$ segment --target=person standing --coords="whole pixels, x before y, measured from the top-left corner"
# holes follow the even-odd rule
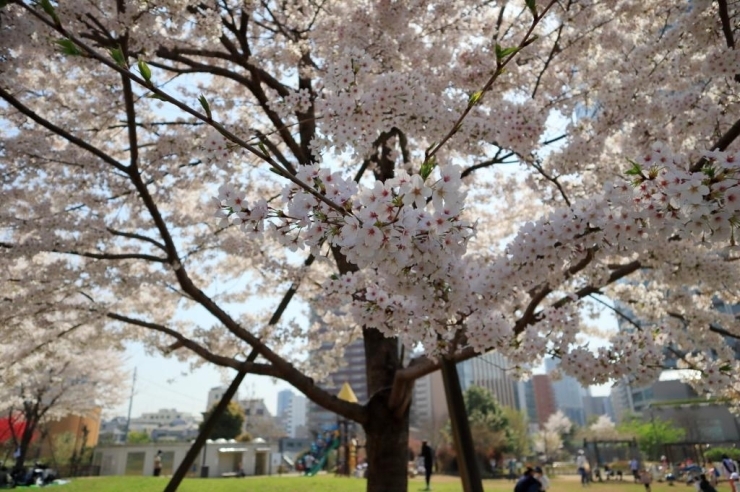
[[[638,482],[640,478],[639,469],[639,462],[637,458],[633,458],[630,462],[629,467],[630,465],[630,470],[633,476],[635,483],[639,483]]]
[[[583,450],[579,450],[578,455],[576,459],[576,464],[578,468],[578,472],[580,476],[582,486],[586,486],[588,483],[588,479],[589,465],[587,459]]]
[[[516,481],[517,477],[516,476],[516,462],[517,461],[512,458],[508,460],[508,476],[509,480],[514,481]]]
[[[547,491],[550,487],[550,482],[548,477],[544,473],[543,469],[538,465],[534,470],[534,475],[536,479],[540,482],[541,486],[541,491]]]
[[[154,459],[154,476],[157,477],[161,475],[162,465],[162,457],[161,459],[162,451],[160,450],[159,449]]]
[[[737,467],[735,463],[727,454],[722,454],[722,464],[725,471],[728,476],[728,479],[730,486],[732,492],[737,492],[736,486],[736,482],[738,478],[738,471]]]
[[[433,461],[433,450],[429,445],[426,440],[422,441],[421,454],[424,463],[425,475],[426,489],[427,491],[431,490],[430,485],[430,481],[432,473]]]

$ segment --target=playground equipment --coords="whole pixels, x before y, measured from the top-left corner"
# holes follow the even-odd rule
[[[592,440],[584,439],[583,444],[583,448],[590,462],[594,464],[594,468],[596,480],[601,481],[616,478],[618,479],[625,475],[629,475],[629,469],[620,469],[620,467],[614,463],[625,463],[634,458],[639,458],[640,454],[636,439],[631,440],[623,439],[600,439]],[[604,477],[602,477],[602,469],[604,472]]]
[[[354,436],[351,437],[350,429],[354,424],[345,419],[338,418],[336,425],[326,426],[315,442],[311,446],[311,450],[301,458],[306,476],[313,476],[324,468],[330,455],[337,450],[337,474],[349,476],[357,466],[357,452],[358,444]],[[357,399],[349,384],[345,381],[337,397],[345,401],[356,403]]]
[[[323,469],[331,452],[339,448],[340,444],[339,431],[336,427],[326,429],[324,436],[319,438],[316,442],[311,444],[311,452],[304,456],[305,476],[313,476]]]

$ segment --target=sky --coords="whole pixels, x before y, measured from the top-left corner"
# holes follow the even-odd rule
[[[126,368],[129,372],[129,379],[125,384],[130,390],[134,369],[136,369],[136,382],[134,388],[132,402],[132,417],[137,416],[144,412],[153,412],[165,408],[173,408],[198,415],[205,411],[208,392],[211,388],[222,385],[227,385],[236,373],[233,371],[221,372],[212,365],[208,364],[191,371],[189,365],[173,359],[147,353],[141,344],[130,344],[126,351]],[[275,414],[277,402],[277,391],[291,387],[286,383],[266,377],[248,375],[242,385],[239,393],[241,397],[263,398],[271,413]],[[118,406],[105,412],[107,417],[127,415],[129,398]]]

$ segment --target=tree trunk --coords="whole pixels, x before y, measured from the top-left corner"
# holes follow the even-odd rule
[[[14,471],[17,473],[23,471],[25,462],[35,429],[35,424],[27,421],[19,443],[19,452],[15,462]]]
[[[368,390],[370,399],[367,405],[369,420],[364,426],[367,440],[366,445],[368,469],[367,492],[406,492],[408,485],[409,410],[407,408],[400,417],[396,417],[394,409],[389,408],[388,401],[395,371],[401,366],[397,339],[385,337],[375,329],[364,329],[364,336]]]
[[[458,467],[464,492],[483,492],[479,463],[479,457],[476,452],[465,405],[464,398],[455,361],[443,359],[441,365],[442,374],[451,426],[453,441],[457,457]]]

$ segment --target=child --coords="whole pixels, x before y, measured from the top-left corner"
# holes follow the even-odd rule
[[[640,474],[640,482],[644,485],[646,492],[651,492],[651,483],[653,478],[651,473],[647,470],[642,470]]]

